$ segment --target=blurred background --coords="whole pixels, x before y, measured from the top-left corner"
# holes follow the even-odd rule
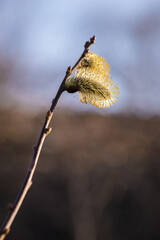
[[[14,201],[25,176],[26,171],[32,156],[32,146],[36,143],[47,111],[65,74],[67,67],[74,64],[82,53],[84,44],[91,36],[96,35],[97,40],[90,50],[105,58],[111,67],[111,76],[118,85],[121,93],[117,104],[106,110],[98,109],[94,106],[81,104],[77,93],[73,94],[63,93],[56,109],[51,126],[53,130],[47,138],[42,151],[32,186],[14,222],[7,239],[47,239],[106,240],[151,239],[156,240],[160,239],[159,223],[160,219],[160,164],[159,160],[160,152],[160,96],[159,92],[160,84],[160,0],[122,0],[76,1],[70,0],[40,1],[0,0],[0,7],[0,154],[0,226],[7,213],[7,204]]]

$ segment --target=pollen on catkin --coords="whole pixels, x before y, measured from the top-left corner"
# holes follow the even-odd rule
[[[89,103],[96,106],[100,108],[107,108],[111,106],[112,104],[117,102],[117,98],[119,98],[119,94],[120,92],[118,87],[114,82],[113,80],[109,78],[110,76],[110,67],[108,63],[107,63],[105,59],[99,56],[94,53],[89,53],[87,57],[82,60],[81,65],[76,71],[74,76],[72,78],[68,78],[66,81],[66,90],[68,90],[68,92],[71,92],[70,89],[74,89],[79,92],[81,102],[86,104]]]

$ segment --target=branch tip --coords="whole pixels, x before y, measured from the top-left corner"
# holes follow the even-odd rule
[[[94,44],[96,40],[96,36],[95,35],[91,38],[90,39],[91,44]]]
[[[90,41],[87,41],[84,46],[85,50],[89,49],[90,46],[95,43],[96,39],[96,38],[95,34],[91,39],[90,37]]]

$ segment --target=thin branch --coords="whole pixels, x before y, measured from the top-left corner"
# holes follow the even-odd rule
[[[32,180],[38,161],[44,141],[46,137],[50,132],[52,128],[48,128],[53,115],[53,112],[60,97],[63,91],[65,91],[65,82],[68,77],[79,67],[83,58],[89,53],[89,49],[91,45],[95,43],[96,37],[94,36],[90,39],[91,40],[86,42],[84,46],[84,50],[82,54],[77,62],[73,67],[73,69],[71,66],[67,68],[66,74],[57,92],[56,96],[53,100],[50,108],[46,115],[45,121],[42,128],[38,141],[36,146],[34,146],[34,150],[32,158],[25,178],[21,188],[13,205],[11,204],[8,205],[8,209],[9,211],[0,230],[0,240],[3,240],[9,232],[12,224],[19,210],[28,191],[32,184]]]

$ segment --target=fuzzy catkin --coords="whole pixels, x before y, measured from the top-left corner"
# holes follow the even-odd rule
[[[81,65],[72,78],[67,79],[66,84],[67,88],[75,87],[79,93],[81,102],[86,104],[89,103],[98,107],[103,108],[107,108],[111,106],[112,104],[117,102],[117,98],[119,98],[119,89],[112,79],[108,78],[110,77],[110,67],[108,63],[106,62],[104,58],[100,57],[94,53],[90,53],[84,60],[83,58]]]

